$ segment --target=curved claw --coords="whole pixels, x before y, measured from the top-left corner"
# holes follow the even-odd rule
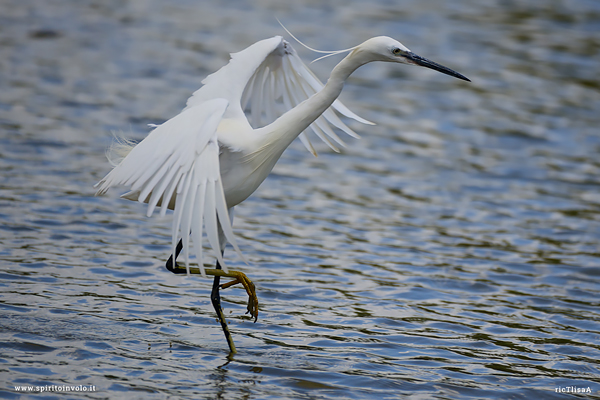
[[[257,297],[254,283],[243,273],[238,271],[231,271],[226,275],[234,278],[234,280],[219,286],[224,289],[235,285],[241,283],[245,289],[249,297],[248,301],[247,310],[246,314],[250,314],[254,318],[254,322],[256,322],[258,318],[258,301]]]

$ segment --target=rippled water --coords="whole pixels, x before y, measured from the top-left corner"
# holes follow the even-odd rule
[[[190,1],[6,1],[0,5],[0,256],[1,398],[18,398],[15,386],[75,385],[94,386],[97,391],[73,394],[77,398],[221,398],[225,399],[336,398],[592,398],[600,392],[600,113],[600,3],[592,1],[456,1],[444,6],[432,1],[312,2],[230,2],[228,6]],[[353,126],[364,138],[351,140],[341,156],[320,145],[316,159],[294,142],[263,186],[236,211],[235,229],[250,267],[230,253],[227,258],[255,281],[261,303],[259,321],[254,325],[244,314],[246,297],[241,289],[224,290],[224,305],[239,352],[227,358],[227,347],[209,302],[210,280],[174,276],[163,268],[170,238],[170,219],[145,219],[143,206],[118,199],[118,190],[96,198],[92,186],[110,169],[103,155],[113,129],[141,139],[148,123],[162,122],[176,114],[204,76],[226,63],[229,53],[264,38],[283,33],[274,15],[311,46],[328,49],[347,48],[375,35],[391,35],[419,54],[454,68],[474,80],[469,84],[423,69],[384,64],[366,66],[354,75],[341,96],[348,106],[378,126]],[[336,60],[312,64],[315,71],[324,79]],[[35,395],[35,399],[65,397],[57,392]],[[315,56],[295,45],[307,61]]]

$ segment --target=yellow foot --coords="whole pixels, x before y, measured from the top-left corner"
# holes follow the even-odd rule
[[[254,283],[243,273],[239,271],[230,271],[228,275],[223,276],[228,276],[236,278],[234,280],[219,286],[223,289],[233,286],[237,284],[242,284],[246,291],[249,297],[247,307],[247,313],[248,313],[255,318],[254,322],[256,322],[258,317],[258,301],[257,297]],[[207,274],[211,274],[208,271],[206,270]]]
[[[232,271],[226,272],[221,269],[204,269],[207,275],[233,278],[234,280],[219,286],[223,289],[239,284],[242,284],[248,294],[249,300],[248,298],[247,312],[254,318],[254,322],[256,322],[258,317],[258,301],[254,283],[243,273],[239,271]],[[176,264],[172,271],[176,273],[185,273],[187,269]],[[194,267],[190,267],[190,274],[201,274],[199,269]]]

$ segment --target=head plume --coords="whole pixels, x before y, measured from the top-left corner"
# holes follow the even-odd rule
[[[313,60],[311,64],[318,61],[328,57],[349,52],[357,48],[359,46],[355,46],[347,49],[340,50],[330,51],[317,50],[307,45],[301,41],[290,32],[282,23],[278,18],[277,20],[284,30],[296,41],[301,45],[307,49],[317,53],[326,54]]]

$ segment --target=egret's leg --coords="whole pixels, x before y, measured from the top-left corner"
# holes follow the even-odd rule
[[[233,280],[227,283],[220,284],[220,278],[219,281],[218,288],[225,289],[240,283],[246,291],[249,298],[247,308],[247,314],[249,313],[256,321],[258,316],[258,301],[254,283],[243,273],[239,271],[232,271],[226,272],[222,270],[218,261],[215,269],[205,269],[206,275],[210,275],[216,278],[224,277],[233,278]],[[168,270],[176,274],[183,274],[187,273],[186,268],[175,264],[174,268]],[[201,274],[199,268],[195,267],[190,267],[189,270],[190,274],[197,275]],[[214,289],[214,280],[213,282],[213,291]]]
[[[213,285],[211,295],[211,302],[216,312],[230,349],[231,354],[236,353],[236,349],[221,307],[219,288],[227,288],[237,284],[243,285],[249,297],[247,309],[247,313],[254,317],[254,322],[257,322],[258,312],[258,301],[254,284],[244,273],[237,271],[226,272],[222,270],[220,263],[217,261],[215,269],[205,269],[205,274],[214,276]],[[181,238],[175,249],[175,257],[171,254],[166,263],[166,268],[171,272],[177,274],[184,274],[188,273],[188,269],[179,266],[175,261],[184,247]],[[221,244],[221,252],[223,255],[225,245],[227,241],[219,224],[219,241]],[[234,280],[222,285],[220,283],[220,276],[233,278]],[[189,274],[201,274],[199,268],[189,267]],[[229,208],[229,215],[231,219],[231,224],[233,221],[233,208]]]
[[[227,274],[221,270],[221,267],[218,262],[216,269],[212,270],[209,269],[205,270],[206,274],[215,276],[219,275],[234,278],[234,280],[219,286],[223,289],[230,287],[239,283],[243,285],[248,295],[247,313],[254,317],[254,322],[256,322],[258,317],[258,301],[254,284],[252,282],[244,273],[237,271],[231,271]],[[223,254],[227,241],[224,233],[219,223],[219,242],[221,246],[221,253]],[[230,224],[233,225],[234,213],[234,207],[228,208],[228,213],[230,220]]]
[[[217,314],[217,315],[230,349],[230,354],[236,353],[236,348],[234,343],[221,307],[219,290],[220,284],[220,277],[226,275],[224,271],[222,271],[221,266],[217,260],[216,269],[207,269],[207,275],[214,275],[213,287],[211,294],[211,302]],[[171,255],[166,263],[166,268],[171,272],[177,274],[186,274],[188,270],[184,267],[180,267],[173,259],[173,255]],[[176,247],[175,260],[180,253],[183,247],[182,241],[181,239]],[[190,270],[190,274],[201,274],[199,268],[192,268]]]
[[[257,322],[258,312],[258,301],[254,284],[245,274],[239,271],[232,271],[225,273],[218,264],[216,269],[204,269],[207,275],[229,277],[234,279],[227,283],[220,285],[220,289],[225,289],[238,284],[242,284],[248,295],[248,300],[247,311]],[[173,263],[173,256],[171,255],[166,263],[166,268],[171,272],[177,274],[186,274],[187,272],[186,267],[180,267],[177,263]],[[181,239],[176,247],[175,259],[179,255],[183,247]],[[195,267],[190,267],[190,274],[201,274],[199,269]]]
[[[256,322],[258,317],[258,301],[254,283],[243,273],[239,271],[230,271],[227,273],[219,269],[206,269],[205,271],[207,275],[216,275],[233,278],[234,280],[219,286],[222,290],[237,284],[242,284],[247,293],[248,297],[247,311],[246,314],[250,314],[254,318],[254,322]],[[217,262],[217,267],[221,267],[220,266]]]
[[[176,247],[175,259],[174,261],[172,253],[166,263],[166,269],[171,272],[176,274],[185,273],[186,273],[186,271],[184,267],[182,272],[178,267],[177,262],[176,264],[176,259],[180,253],[182,251],[183,247],[182,239],[180,239]]]
[[[236,353],[236,348],[234,343],[230,332],[228,328],[227,322],[221,307],[220,298],[220,275],[215,275],[214,277],[212,290],[211,295],[211,302],[214,308],[217,315],[230,349],[230,354]],[[221,266],[217,260],[216,267],[217,270],[221,270]]]

